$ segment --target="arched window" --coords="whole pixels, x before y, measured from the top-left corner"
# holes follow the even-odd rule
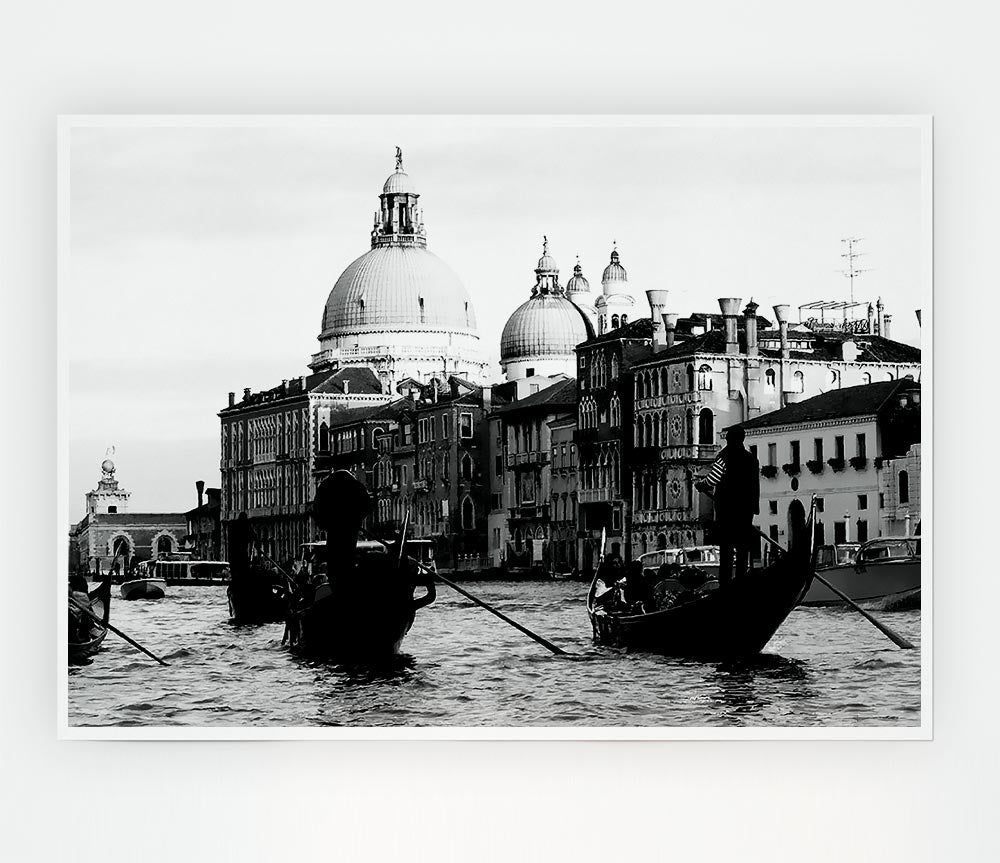
[[[668,423],[668,414],[662,413],[660,420],[660,441],[662,446],[666,446],[669,442]]]
[[[325,422],[320,425],[319,432],[319,450],[322,452],[327,452],[330,448],[330,443],[329,428]]]
[[[627,315],[623,314],[622,313],[620,321],[621,325],[621,326],[625,326],[627,324],[628,320],[628,319]]]
[[[156,546],[156,554],[170,554],[173,549],[173,543],[171,537],[165,535],[158,538]]]
[[[862,384],[867,385],[872,382],[872,376],[870,372],[865,372],[862,376]]]
[[[695,387],[695,371],[693,365],[689,364],[686,369],[687,379],[687,385],[688,391],[694,391]]]
[[[835,387],[839,386],[840,379],[840,375],[839,371],[835,369],[830,369],[830,386]]]
[[[890,381],[895,379],[894,375],[891,371],[886,373],[886,380],[890,380]]]
[[[765,379],[766,385],[770,388],[775,388],[776,375],[774,370],[769,368],[765,373]]]
[[[714,415],[710,409],[706,408],[699,413],[698,432],[698,443],[701,445],[710,445],[714,444]]]
[[[909,504],[909,496],[908,473],[906,470],[901,470],[898,475],[898,498],[899,504]]]
[[[686,414],[687,436],[687,443],[693,446],[696,442],[695,433],[696,435],[695,417],[693,411],[689,409]]]
[[[645,390],[644,388],[645,380],[643,375],[640,373],[636,375],[636,398],[639,399],[645,398]]]
[[[462,527],[466,530],[470,530],[474,528],[475,524],[475,515],[474,506],[471,497],[466,496],[462,504]]]
[[[667,539],[665,533],[661,533],[657,535],[656,541],[657,545],[657,550],[663,550],[667,548]]]
[[[711,390],[712,388],[711,367],[706,364],[701,366],[698,371],[698,386],[699,390]]]
[[[521,552],[523,547],[523,537],[521,529],[517,528],[515,531],[514,538],[515,549],[517,552]]]
[[[667,368],[665,367],[660,370],[660,391],[661,395],[668,395],[668,377]]]
[[[473,461],[469,453],[465,453],[462,458],[461,467],[462,480],[472,481],[473,476]]]
[[[619,326],[619,316],[615,313],[612,317],[612,329],[617,329]]]
[[[800,371],[796,371],[793,376],[793,391],[800,393],[804,392],[804,374]]]

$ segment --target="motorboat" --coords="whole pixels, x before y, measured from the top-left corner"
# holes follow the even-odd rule
[[[921,538],[917,536],[884,536],[859,544],[843,544],[819,547],[817,573],[856,602],[877,603],[886,607],[918,607],[921,587]],[[812,585],[802,601],[802,605],[817,606],[843,604],[843,600],[817,580]]]

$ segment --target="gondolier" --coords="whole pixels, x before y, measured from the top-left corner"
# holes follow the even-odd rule
[[[704,479],[696,483],[696,488],[705,492],[715,492],[716,531],[720,548],[719,584],[724,588],[731,584],[734,574],[737,579],[746,577],[749,570],[750,549],[754,539],[753,519],[759,512],[759,466],[756,458],[744,448],[745,433],[742,427],[734,426],[727,430],[726,437],[727,444],[721,451]]]

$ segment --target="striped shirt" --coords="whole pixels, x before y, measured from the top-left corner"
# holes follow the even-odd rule
[[[721,456],[715,460],[703,481],[714,488],[718,486],[725,474],[726,468],[726,462]]]

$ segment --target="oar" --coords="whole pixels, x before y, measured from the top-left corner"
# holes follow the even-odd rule
[[[108,629],[133,646],[162,665],[167,667],[167,663],[152,653],[140,644],[109,623],[104,621],[96,615],[88,608],[80,603],[71,596],[68,596],[70,603],[86,614],[103,627]]]
[[[439,573],[411,557],[409,558],[425,573],[440,581],[468,599],[528,636],[555,654],[560,655],[567,655],[566,651],[533,632],[462,588]],[[389,547],[385,541],[377,537],[373,537],[362,529],[364,533],[382,544],[388,551]]]
[[[864,617],[887,637],[902,649],[915,649],[913,644],[886,625],[880,622],[844,593],[815,571],[812,576]],[[786,553],[785,549],[773,539],[755,526],[754,528],[761,537],[782,553]]]

